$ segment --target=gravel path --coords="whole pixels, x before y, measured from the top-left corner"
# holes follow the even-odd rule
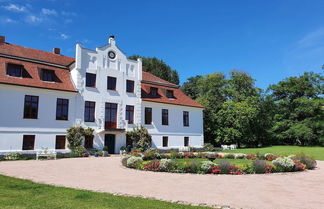
[[[262,175],[242,175],[238,176],[224,175],[170,174],[172,173],[161,173],[147,172],[129,169],[122,167],[119,157],[110,157],[108,158],[90,158],[68,159],[36,161],[32,160],[28,161],[22,161],[0,162],[0,173],[6,175],[31,180],[35,182],[103,192],[146,197],[159,199],[173,202],[177,201],[195,204],[220,205],[228,205],[235,208],[254,209],[324,209],[324,161],[318,161],[318,169],[310,171],[293,173]]]

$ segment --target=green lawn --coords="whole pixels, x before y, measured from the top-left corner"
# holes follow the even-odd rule
[[[160,209],[164,209],[168,208],[173,209],[182,209],[186,208],[191,209],[202,209],[207,207],[197,207],[165,202],[164,201],[152,200],[140,198],[117,196],[109,194],[72,189],[41,184],[34,183],[30,181],[18,179],[0,175],[0,209],[28,209],[26,208],[34,209],[46,208],[57,209],[72,209],[76,208],[80,209],[91,208],[102,209],[100,208],[111,209],[123,209],[127,208],[136,209],[143,209],[147,208]],[[110,182],[102,182],[108,184]]]
[[[289,146],[271,146],[273,147],[257,148],[238,149],[234,150],[225,150],[222,152],[235,153],[244,153],[248,154],[253,153],[258,153],[262,154],[269,153],[276,154],[280,155],[280,154],[284,155],[297,154],[302,152],[303,153],[308,156],[312,157],[317,160],[324,160],[324,147],[309,147]]]

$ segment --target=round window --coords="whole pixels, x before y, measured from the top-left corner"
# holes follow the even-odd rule
[[[116,55],[115,52],[111,51],[108,52],[108,57],[111,59],[115,59]]]

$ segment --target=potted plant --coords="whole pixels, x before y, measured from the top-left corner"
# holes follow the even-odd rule
[[[120,155],[121,155],[125,152],[126,148],[127,147],[123,146],[121,147],[120,148]]]
[[[103,155],[104,157],[108,157],[109,155],[108,151],[108,147],[106,146],[104,146],[103,149]]]
[[[103,153],[98,151],[94,153],[94,156],[97,157],[101,156],[102,154]]]

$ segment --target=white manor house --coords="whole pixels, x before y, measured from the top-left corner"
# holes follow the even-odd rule
[[[7,43],[4,36],[0,36],[0,153],[18,152],[32,153],[44,147],[62,152],[69,151],[65,137],[67,128],[74,126],[92,127],[95,131],[93,137],[87,137],[84,141],[84,146],[89,149],[93,148],[100,149],[107,145],[110,153],[118,153],[121,146],[126,146],[132,143],[126,139],[126,132],[138,125],[142,125],[147,128],[152,137],[152,146],[159,149],[181,148],[186,146],[203,147],[203,106],[186,96],[176,85],[159,78],[143,70],[141,59],[131,60],[116,46],[115,39],[111,36],[107,44],[94,50],[84,48],[77,42],[76,47],[76,54],[75,58],[60,55],[60,48],[54,48],[52,52],[48,52]]]

